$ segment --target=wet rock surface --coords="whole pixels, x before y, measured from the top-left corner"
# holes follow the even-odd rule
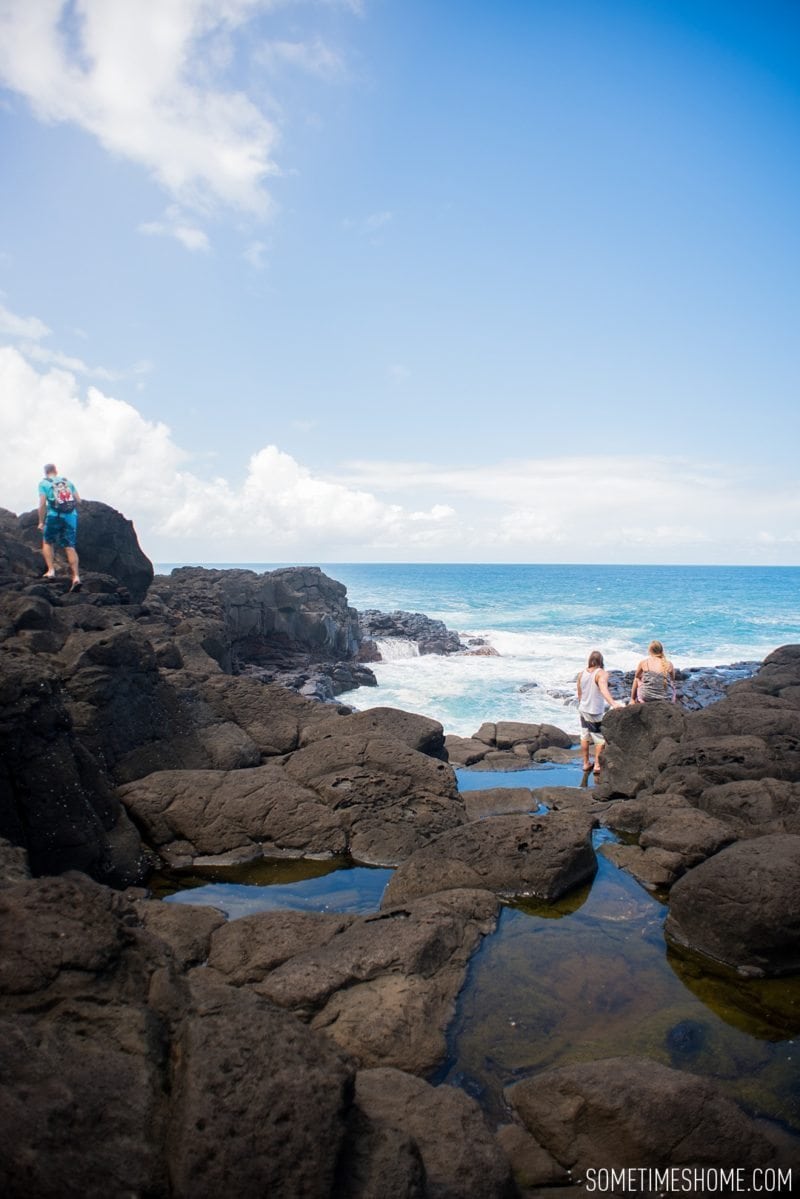
[[[395,871],[384,896],[383,905],[396,904],[424,894],[453,887],[481,887],[506,896],[535,896],[542,899],[554,900],[593,876],[596,869],[596,860],[591,841],[593,818],[582,813],[562,812],[544,816],[510,815],[475,821],[440,837],[414,854]]]
[[[622,1057],[563,1067],[541,1073],[508,1089],[508,1098],[523,1124],[562,1167],[579,1177],[602,1162],[605,1167],[727,1166],[734,1162],[744,1167],[762,1166],[774,1159],[774,1147],[746,1116],[708,1080],[674,1070],[648,1059]]]

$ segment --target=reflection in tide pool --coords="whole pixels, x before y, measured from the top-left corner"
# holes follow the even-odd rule
[[[527,901],[503,907],[496,935],[485,939],[472,960],[448,1036],[450,1058],[433,1080],[465,1087],[497,1121],[506,1117],[502,1088],[520,1078],[555,1066],[621,1055],[642,1055],[689,1072],[712,1076],[751,1113],[759,1113],[800,1131],[800,1081],[792,1038],[800,1032],[800,978],[778,981],[710,978],[696,962],[678,974],[673,956],[667,955],[663,936],[664,906],[599,854],[595,882],[545,910]]]
[[[377,911],[392,870],[354,866],[349,862],[334,859],[322,862],[305,860],[261,861],[237,867],[211,868],[199,872],[157,876],[150,882],[153,893],[170,902],[212,906],[232,919],[278,909],[299,911],[368,913]]]

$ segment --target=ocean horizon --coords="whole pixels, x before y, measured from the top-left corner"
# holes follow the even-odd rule
[[[380,646],[385,660],[374,665],[378,688],[360,688],[338,698],[360,709],[387,704],[440,719],[447,732],[469,735],[485,720],[505,719],[550,722],[576,733],[578,725],[574,701],[574,678],[593,648],[603,651],[607,669],[630,670],[646,652],[650,639],[660,639],[677,668],[722,666],[744,661],[759,661],[781,644],[800,641],[800,567],[754,566],[670,566],[550,564],[248,563],[191,562],[155,564],[160,574],[187,564],[217,569],[249,569],[259,573],[292,565],[317,565],[347,587],[349,603],[357,609],[422,611],[465,636],[485,639],[497,651],[498,657],[418,655],[414,644],[398,642]]]

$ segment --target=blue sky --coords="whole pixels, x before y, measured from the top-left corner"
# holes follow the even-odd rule
[[[619,0],[500,0],[495,4],[448,0],[0,0],[0,461],[7,508],[31,508],[41,462],[54,458],[88,497],[105,499],[134,519],[146,550],[159,561],[422,560],[799,563],[800,527],[796,456],[800,295],[800,11],[795,3]]]

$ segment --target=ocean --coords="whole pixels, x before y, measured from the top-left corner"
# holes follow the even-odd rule
[[[578,726],[573,697],[574,679],[592,649],[601,649],[608,669],[630,670],[645,653],[650,640],[658,638],[677,667],[714,666],[761,659],[779,645],[800,641],[800,568],[540,565],[320,564],[326,573],[347,585],[349,602],[358,609],[407,610],[438,618],[460,633],[485,638],[500,656],[417,656],[412,645],[400,642],[381,646],[387,660],[374,665],[378,688],[361,688],[338,698],[360,709],[387,704],[440,719],[448,733],[470,735],[483,721],[504,719],[554,723],[572,733]],[[265,571],[286,564],[207,564]],[[174,563],[155,568],[167,574]]]

